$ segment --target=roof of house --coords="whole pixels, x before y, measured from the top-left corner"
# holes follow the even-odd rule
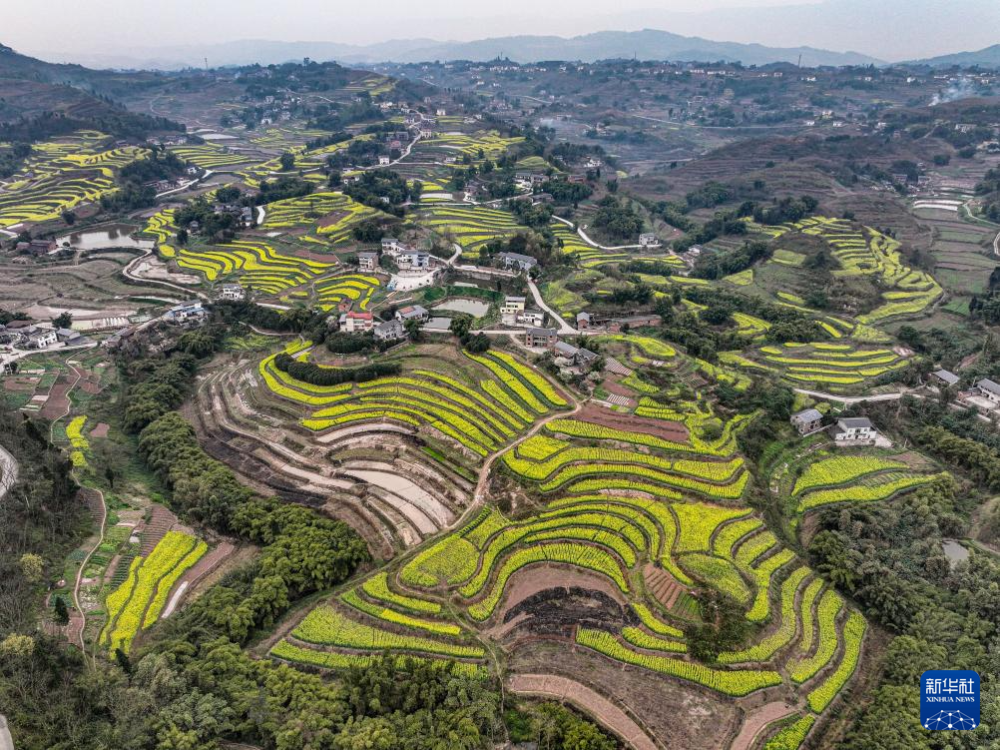
[[[586,320],[591,321],[591,314],[587,312],[579,312],[576,316],[576,320]]]
[[[400,336],[403,335],[404,329],[402,322],[398,320],[394,319],[389,321],[383,322],[376,326],[374,330],[376,334]]]
[[[575,357],[580,350],[576,347],[564,341],[557,341],[553,347],[556,352],[568,357]]]
[[[842,418],[838,420],[838,426],[844,429],[871,429],[873,426],[871,422],[868,418],[860,417],[854,418]]]
[[[932,373],[934,376],[943,381],[949,385],[953,385],[959,382],[960,378],[950,371],[944,369],[940,369]]]
[[[796,422],[803,422],[807,423],[816,421],[822,419],[822,414],[817,410],[813,408],[803,410],[792,415],[791,419]]]
[[[555,330],[546,328],[534,327],[530,327],[526,329],[526,335],[534,337],[554,337],[556,334]]]
[[[367,251],[357,253],[358,258],[374,258],[378,256],[375,252]]]
[[[428,311],[423,307],[419,305],[414,305],[412,306],[408,306],[401,308],[397,311],[399,315],[405,318],[422,317],[429,315]]]
[[[1000,396],[1000,384],[998,384],[992,380],[984,378],[977,382],[977,387],[981,389]]]
[[[512,303],[523,303],[526,301],[526,297],[522,296],[505,296],[505,303],[509,304]]]
[[[373,315],[369,312],[358,312],[353,311],[346,313],[347,318],[363,320],[373,320]]]
[[[520,263],[520,264],[533,265],[537,264],[537,260],[530,256],[518,253],[508,252],[500,253],[500,257],[506,259]]]

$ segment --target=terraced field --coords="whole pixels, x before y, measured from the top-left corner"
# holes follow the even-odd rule
[[[141,630],[148,628],[156,622],[167,603],[170,591],[183,574],[197,562],[207,551],[207,544],[195,537],[176,531],[169,531],[156,545],[147,557],[137,556],[133,559],[126,579],[120,586],[108,595],[106,600],[107,622],[100,636],[100,645],[105,645],[112,654],[118,649],[128,653],[134,640]]]
[[[314,280],[335,267],[335,263],[318,261],[281,254],[270,243],[253,240],[235,240],[224,245],[202,249],[176,248],[173,258],[179,267],[202,274],[209,282],[221,281],[234,275],[242,286],[271,295],[276,295]]]
[[[814,714],[825,711],[855,670],[864,633],[864,619],[847,609],[842,599],[801,563],[746,509],[730,509],[702,503],[672,503],[629,495],[593,494],[563,496],[535,515],[514,521],[495,509],[485,509],[461,529],[424,546],[414,554],[314,610],[270,652],[273,658],[332,669],[365,663],[374,648],[430,660],[457,659],[464,669],[483,669],[488,641],[495,641],[507,652],[517,652],[524,637],[568,642],[604,658],[684,684],[693,684],[735,700],[778,685],[801,695]],[[700,560],[712,561],[748,592],[741,602],[751,623],[770,623],[746,649],[720,654],[716,665],[703,664],[689,657],[682,627],[698,614],[678,605],[668,609],[647,594],[642,580],[654,569],[684,587],[709,586],[732,594],[715,574],[701,576]],[[618,614],[617,622],[599,618],[596,613],[565,621],[551,615],[552,600],[536,599],[547,586],[558,587],[563,576],[570,576],[578,596],[589,595]],[[451,607],[460,607],[470,619],[457,624],[448,613]],[[779,668],[791,663],[796,680],[783,677]]]
[[[775,372],[794,384],[803,387],[820,386],[834,391],[870,383],[880,376],[905,366],[908,361],[890,348],[871,348],[849,343],[816,342],[803,344],[791,342],[784,345],[767,345],[751,353],[755,359],[749,360],[741,355],[728,353],[720,358],[724,362],[746,368],[758,368]]]
[[[167,149],[180,158],[203,169],[217,171],[231,171],[231,168],[253,161],[254,156],[244,153],[232,152],[225,148],[211,143],[171,146]]]
[[[352,227],[363,220],[377,216],[381,213],[356,202],[341,192],[317,192],[306,196],[278,201],[265,206],[265,219],[261,227],[265,229],[285,229],[305,227],[318,224],[317,232],[333,243],[347,239]]]
[[[523,229],[508,212],[483,206],[462,204],[434,203],[420,209],[418,213],[420,223],[450,241],[458,243],[463,249],[463,256],[478,258],[478,251],[481,246],[494,239],[505,239],[513,236]]]

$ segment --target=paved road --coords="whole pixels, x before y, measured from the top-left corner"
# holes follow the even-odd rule
[[[12,487],[16,484],[19,472],[19,466],[13,455],[0,445],[0,499],[3,499]]]
[[[578,331],[571,326],[559,315],[551,308],[544,301],[537,286],[533,280],[528,280],[528,286],[534,299],[535,303],[553,319],[557,325],[557,330],[560,335],[575,335]]]
[[[14,750],[14,744],[8,728],[6,718],[2,715],[0,715],[0,750]]]
[[[880,394],[868,396],[855,396],[851,397],[798,388],[793,388],[795,392],[799,393],[823,400],[828,401],[835,401],[840,403],[849,404],[868,402],[892,401],[901,399],[905,395],[917,395],[908,391]]]

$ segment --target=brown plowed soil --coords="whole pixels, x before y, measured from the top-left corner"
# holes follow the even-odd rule
[[[106,438],[110,429],[108,423],[98,423],[90,433],[90,438]]]
[[[177,520],[173,513],[163,506],[153,504],[148,520],[142,530],[142,539],[140,549],[140,555],[146,557],[151,553],[157,544],[175,524]]]
[[[65,380],[63,374],[52,387],[49,393],[48,398],[39,413],[40,417],[47,420],[54,420],[60,418],[68,412],[70,406],[70,402],[67,394],[72,389],[72,383]]]
[[[667,440],[678,442],[687,442],[689,436],[686,426],[678,422],[639,417],[612,411],[593,404],[587,404],[577,415],[577,419],[612,428],[640,432]]]
[[[667,571],[648,562],[642,571],[647,588],[653,595],[666,609],[670,609],[684,590],[683,586],[672,577]]]

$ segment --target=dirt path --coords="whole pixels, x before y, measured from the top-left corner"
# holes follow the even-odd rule
[[[796,707],[784,702],[773,702],[764,705],[749,713],[744,722],[740,731],[731,744],[729,750],[749,750],[760,733],[770,724],[795,712]]]
[[[620,737],[635,750],[658,750],[658,746],[640,726],[623,710],[609,700],[588,687],[564,677],[541,674],[515,674],[508,679],[508,689],[515,693],[546,697],[570,703],[593,716],[603,725]]]
[[[98,539],[81,564],[78,570],[73,590],[73,601],[81,620],[79,628],[79,646],[85,654],[84,635],[86,624],[86,615],[80,604],[79,591],[84,572],[91,558],[103,542],[105,533],[105,527],[107,519],[107,508],[102,491],[86,487],[83,491],[96,493],[100,500],[101,515]]]

